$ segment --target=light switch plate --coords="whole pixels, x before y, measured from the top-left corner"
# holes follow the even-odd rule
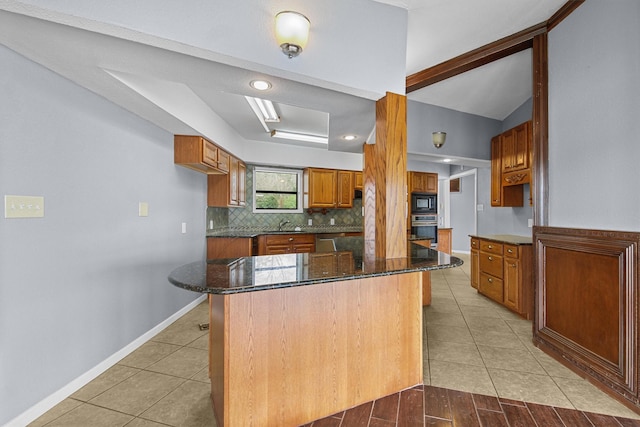
[[[139,202],[139,214],[138,212],[139,217],[147,217],[148,215],[148,203],[146,202]]]
[[[5,195],[5,218],[37,218],[44,217],[44,197],[40,196],[27,196]]]

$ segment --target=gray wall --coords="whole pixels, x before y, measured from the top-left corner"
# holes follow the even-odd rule
[[[475,220],[476,222],[475,206],[476,176],[473,174],[460,177],[460,192],[456,193],[450,193],[450,221],[452,229],[452,249],[455,251],[469,251],[469,234],[475,234]]]
[[[527,121],[532,119],[532,114],[533,102],[532,98],[530,98],[526,101],[510,114],[502,123],[502,130],[500,131],[505,131],[515,127],[520,124]]]
[[[594,1],[585,2],[549,34],[549,224],[554,226],[635,231],[640,231],[640,196],[637,173],[640,159],[640,85],[637,80],[640,73],[640,3],[636,0],[618,0],[614,2]]]
[[[204,257],[206,179],[203,175],[173,165],[173,136],[1,46],[0,48],[0,193],[4,195],[36,195],[45,197],[45,217],[37,219],[0,219],[0,426],[6,423],[103,361],[200,296],[177,288],[167,282],[167,274],[178,265]],[[149,202],[149,217],[137,217],[139,201]],[[181,234],[181,222],[187,222],[187,234]]]
[[[529,185],[524,185],[524,207],[491,207],[491,196],[490,192],[491,184],[491,173],[490,168],[478,168],[478,204],[483,205],[483,210],[478,212],[478,234],[486,235],[489,234],[502,234],[531,235],[532,229],[528,227],[528,219],[533,218],[532,207],[528,205],[529,195]]]
[[[411,153],[417,153],[434,154],[452,157],[463,157],[490,160],[490,146],[487,142],[494,136],[500,133],[502,124],[500,121],[436,106],[424,104],[409,100],[407,104],[407,150]],[[446,143],[439,149],[434,148],[432,141],[432,135],[434,131],[447,131]]]

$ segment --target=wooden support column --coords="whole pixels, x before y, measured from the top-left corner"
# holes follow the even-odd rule
[[[364,196],[365,216],[364,221],[365,259],[382,259],[405,258],[407,254],[407,244],[406,225],[407,181],[406,165],[407,155],[406,124],[406,96],[387,92],[385,97],[376,102],[376,143],[371,145],[366,144],[364,148]]]

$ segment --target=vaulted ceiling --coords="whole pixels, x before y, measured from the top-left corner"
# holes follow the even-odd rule
[[[329,1],[321,7],[316,2],[306,1],[295,3],[311,18],[313,46],[299,58],[288,60],[273,46],[271,31],[273,11],[257,0],[247,2],[221,1],[214,6],[211,29],[202,30],[202,37],[211,36],[221,44],[206,46],[187,30],[202,26],[197,22],[181,22],[200,18],[189,14],[189,6],[193,6],[193,15],[199,15],[195,2],[173,12],[156,3],[118,1],[108,7],[101,2],[70,1],[60,6],[44,0],[16,1],[0,0],[0,43],[74,81],[173,133],[200,133],[206,136],[219,117],[245,139],[274,142],[247,105],[244,95],[262,96],[250,92],[246,82],[259,77],[267,77],[274,87],[265,96],[273,100],[287,130],[316,134],[327,133],[331,150],[356,152],[372,132],[375,119],[372,104],[388,90],[402,91],[405,77],[547,20],[564,4],[566,0],[357,0],[357,10],[347,2]],[[531,96],[531,56],[528,50],[409,93],[408,99],[494,119],[502,120]],[[230,37],[234,32],[232,8],[243,8],[242,13],[249,13],[248,3],[258,9],[248,37]],[[384,64],[384,58],[376,58],[376,48],[395,63],[406,59],[405,64]],[[268,6],[275,10],[294,7],[284,0]],[[341,137],[346,134],[355,134],[359,139],[350,144]],[[342,28],[356,16],[361,20],[354,28]],[[387,22],[390,28],[381,28],[379,22]],[[368,40],[375,42],[368,46],[360,46]]]

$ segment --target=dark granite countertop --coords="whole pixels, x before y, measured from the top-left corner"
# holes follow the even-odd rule
[[[336,252],[291,254],[224,259],[203,260],[180,266],[171,272],[168,279],[174,285],[191,291],[214,294],[228,294],[350,280],[361,278],[449,268],[462,265],[463,261],[456,257],[415,244],[409,244],[409,253],[407,258],[393,259],[379,259],[364,263],[362,254],[363,240],[359,237],[336,238]]]
[[[504,243],[516,245],[532,245],[532,236],[510,235],[504,234],[506,235],[469,235],[472,237]]]
[[[260,235],[283,234],[331,234],[354,233],[362,233],[363,231],[362,227],[320,226],[309,226],[307,227],[300,227],[299,231],[294,228],[287,228],[281,231],[275,230],[266,230],[261,228],[251,227],[235,229],[229,229],[211,230],[207,232],[206,237],[211,238],[221,237],[226,238],[252,238]]]

